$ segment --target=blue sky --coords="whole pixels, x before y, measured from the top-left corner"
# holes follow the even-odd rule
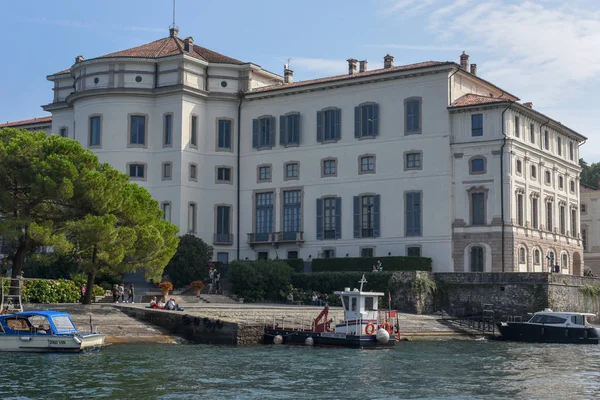
[[[305,0],[298,2],[267,0],[241,0],[219,1],[177,0],[176,19],[181,37],[194,36],[195,43],[243,61],[251,61],[273,72],[282,73],[282,66],[289,57],[297,80],[345,73],[347,58],[368,59],[370,69],[381,67],[385,53],[394,55],[396,65],[429,60],[458,62],[460,52],[465,49],[478,66],[478,74],[526,101],[532,101],[535,108],[590,138],[580,152],[588,162],[600,162],[600,102],[597,94],[600,89],[600,7],[596,0],[540,0],[530,1],[508,0]],[[52,100],[52,85],[45,79],[46,75],[70,67],[78,54],[89,58],[139,45],[167,36],[172,17],[172,0],[112,0],[94,1],[52,0],[20,0],[16,1],[0,1],[0,47],[4,56],[0,59],[0,121],[13,121],[46,115],[40,106]]]

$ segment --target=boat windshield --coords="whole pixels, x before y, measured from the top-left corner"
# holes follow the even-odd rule
[[[54,316],[53,315],[52,320],[58,332],[59,331],[72,331],[77,329],[75,327],[68,316],[63,315],[61,316]]]
[[[542,314],[536,314],[528,321],[531,323],[552,324],[562,324],[566,322],[566,318],[563,318],[555,316]]]
[[[571,317],[571,321],[573,324],[580,325],[585,325],[585,317],[582,315],[572,315]]]

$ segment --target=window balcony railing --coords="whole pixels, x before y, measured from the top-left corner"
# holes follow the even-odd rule
[[[233,234],[223,233],[215,233],[214,236],[213,240],[213,244],[218,245],[229,245],[233,244]]]
[[[277,232],[276,235],[275,241],[280,243],[287,242],[303,243],[304,241],[303,236],[303,232],[301,231],[293,231],[291,232]]]
[[[304,243],[303,235],[303,231],[295,231],[293,232],[280,232],[258,233],[248,233],[248,244],[252,246],[258,244],[271,244],[277,246],[281,243],[295,243],[300,244]]]
[[[273,243],[274,239],[274,233],[270,232],[272,233],[248,233],[248,244],[252,245],[254,244],[258,244]]]

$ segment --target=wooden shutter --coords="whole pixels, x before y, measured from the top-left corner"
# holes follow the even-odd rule
[[[253,119],[252,141],[252,147],[254,148],[258,148],[259,146],[259,120],[257,119]]]
[[[414,235],[413,231],[414,227],[414,221],[413,198],[413,193],[406,193],[405,200],[405,213],[406,235],[409,236]]]
[[[323,240],[323,199],[321,198],[317,198],[316,201],[316,223],[317,229],[316,236],[317,240]]]
[[[300,144],[300,114],[297,114],[293,116],[295,122],[293,126],[294,132],[295,141],[294,144]]]
[[[359,238],[361,237],[360,233],[360,196],[354,196],[353,199],[354,224],[353,230],[354,232],[354,238]]]
[[[336,140],[340,140],[341,138],[341,109],[338,109],[334,111],[335,119],[335,136]]]
[[[360,126],[360,106],[355,106],[354,110],[355,128],[355,133],[354,131],[355,138],[359,138],[361,137]]]
[[[379,237],[380,235],[380,195],[376,195],[374,196],[373,217],[373,237]]]
[[[318,142],[322,142],[323,140],[323,113],[322,111],[318,111],[317,114],[317,140]]]
[[[374,136],[378,136],[379,132],[379,105],[374,103],[373,108],[373,134]]]
[[[268,144],[270,147],[274,147],[276,142],[276,118],[274,117],[270,117],[270,123],[269,140],[269,144]]]
[[[341,221],[342,206],[341,201],[342,203],[342,198],[337,196],[335,206],[335,218],[336,230],[335,235],[336,239],[340,239],[342,236],[342,219]]]
[[[279,119],[280,121],[280,145],[284,146],[287,144],[286,129],[286,116],[281,115]]]

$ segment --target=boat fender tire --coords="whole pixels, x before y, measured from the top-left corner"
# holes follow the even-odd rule
[[[385,329],[391,336],[393,333],[393,329],[391,325],[387,322],[383,322],[379,327]]]
[[[184,325],[189,325],[192,321],[190,317],[187,314],[182,317],[182,321]]]
[[[222,329],[223,327],[223,322],[221,320],[217,320],[215,324],[217,328],[218,329]]]
[[[374,324],[370,323],[366,325],[365,329],[365,333],[369,335],[373,334],[375,332],[375,328]]]

